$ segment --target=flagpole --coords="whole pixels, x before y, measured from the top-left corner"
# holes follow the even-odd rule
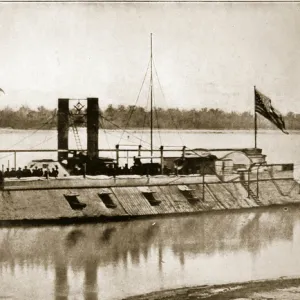
[[[256,103],[255,94],[256,88],[254,85],[254,134],[255,142],[254,140],[255,150],[257,147],[257,120],[256,107]]]

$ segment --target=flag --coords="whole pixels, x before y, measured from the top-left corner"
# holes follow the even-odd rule
[[[263,116],[280,129],[283,133],[288,134],[288,133],[285,128],[285,123],[282,116],[280,112],[275,109],[271,104],[271,100],[266,96],[260,92],[256,89],[255,90],[255,111]]]

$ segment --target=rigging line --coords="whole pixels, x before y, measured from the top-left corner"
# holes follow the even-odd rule
[[[123,130],[120,126],[106,118],[102,115],[100,116],[105,120],[110,123],[117,128],[121,130]],[[138,139],[140,142],[140,138],[139,138],[128,131],[126,130],[123,131],[130,135],[136,139]],[[144,142],[150,145],[150,143],[146,141],[143,140],[143,142]]]
[[[45,139],[40,143],[30,148],[30,150],[34,150],[34,148],[41,145],[42,144],[43,144],[52,139],[56,137],[54,136],[50,136],[52,137],[47,137],[49,138]]]
[[[110,147],[110,145],[107,134],[104,124],[104,123],[101,118],[101,123],[105,136],[107,143],[109,149]],[[112,157],[112,154],[113,153],[109,152],[110,157]],[[100,112],[101,114],[101,111]]]
[[[107,129],[106,132],[106,134],[119,138],[120,136],[121,135],[117,135],[112,133],[108,131],[110,129]],[[135,142],[131,141],[126,141],[132,144],[132,146],[136,146],[137,144]],[[120,144],[118,145],[122,145],[124,144]]]
[[[162,141],[160,132],[160,128],[158,120],[158,114],[156,106],[155,108],[155,112],[157,123],[157,129],[159,137],[160,143],[162,146]]]
[[[53,138],[55,137],[51,137],[47,139],[45,139],[40,143],[36,145],[31,148],[28,149],[30,150],[34,150],[34,147],[40,146],[39,145],[44,143],[48,141]],[[11,153],[8,154],[4,156],[1,156],[0,159],[1,160],[13,155],[15,154],[11,152]],[[18,150],[14,150],[17,152],[18,152]]]
[[[142,128],[140,140],[141,139],[142,141],[145,126],[146,118],[147,114],[145,110],[144,115],[143,125]],[[148,105],[148,102],[147,103]]]
[[[11,154],[8,154],[4,156],[0,157],[0,159],[3,159],[8,157],[14,155],[14,153],[9,153]]]
[[[127,120],[127,124],[126,122],[124,130],[126,130],[128,125],[129,125],[130,120],[134,111],[136,108],[137,103],[138,101],[143,87],[146,79],[146,77],[148,73],[150,62],[151,61],[150,58],[147,66],[146,72],[143,79],[142,84],[139,91],[137,98],[133,107],[130,113],[130,115],[128,119]],[[119,142],[119,144],[123,136],[124,132],[123,132],[120,138]]]
[[[150,127],[151,129],[150,134],[151,152],[151,158],[153,154],[153,69],[153,63],[152,38],[152,32],[150,35],[150,44],[151,44],[150,48],[151,54],[150,53],[151,61],[150,78],[150,84],[151,88],[150,93],[150,108],[151,106],[150,113]],[[151,164],[152,162],[152,157],[151,159]]]
[[[46,125],[50,123],[51,123],[51,121],[55,118],[56,114],[56,112],[47,120],[49,121],[47,121],[40,126],[40,127],[30,134],[26,136],[11,146],[9,147],[12,148],[33,135],[42,128]],[[0,159],[3,159],[12,155],[14,155],[12,154],[14,153],[10,154],[0,157]]]
[[[34,150],[34,148],[54,138],[55,138],[55,136],[51,136],[47,138],[46,138],[40,143],[28,149],[30,150]],[[13,155],[15,153],[11,153],[6,155],[1,157],[0,158],[1,159],[3,159]],[[17,149],[16,151],[18,151]]]
[[[142,126],[141,141],[144,133],[144,131],[145,125],[147,117],[147,110],[150,96],[151,86],[149,86],[148,93],[147,102],[145,108],[144,115],[143,128]]]
[[[166,98],[163,91],[162,86],[159,79],[155,63],[154,59],[153,62],[153,64],[157,80],[162,94],[164,100],[167,105],[167,103]],[[175,122],[172,114],[170,110],[171,121],[172,120],[174,126],[175,124],[175,127],[180,138],[182,145],[184,145],[184,144],[181,134],[180,135],[178,127],[176,123],[177,122]]]
[[[56,114],[55,114],[49,118],[48,121],[47,121],[44,123],[33,132],[30,134],[24,137],[20,140],[14,144],[9,147],[12,148],[17,145],[21,143],[21,142],[35,134],[37,132],[49,123],[55,118]],[[1,156],[0,158],[1,160]]]

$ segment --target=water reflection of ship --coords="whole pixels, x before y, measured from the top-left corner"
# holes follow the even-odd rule
[[[132,265],[137,266],[146,262],[152,263],[154,255],[157,265],[157,275],[166,272],[163,264],[169,260],[168,254],[170,250],[181,265],[185,265],[187,256],[212,256],[216,254],[238,253],[240,251],[246,251],[254,256],[263,249],[278,241],[285,241],[292,242],[294,229],[298,216],[296,211],[288,210],[269,209],[267,210],[258,210],[248,213],[234,212],[228,213],[212,213],[203,215],[161,219],[139,220],[132,222],[100,224],[101,226],[95,224],[61,227],[27,228],[3,228],[0,232],[0,277],[5,274],[7,266],[12,269],[21,264],[22,268],[34,268],[34,266],[42,266],[46,269],[53,268],[55,277],[53,289],[56,300],[64,300],[69,299],[71,291],[70,287],[72,282],[70,271],[84,273],[82,289],[85,300],[98,300],[101,286],[98,280],[102,267],[110,266],[117,267],[122,266],[125,270]]]
[[[55,300],[67,300],[68,298],[69,287],[68,284],[67,265],[65,262],[59,261],[55,261],[54,271],[55,273]]]
[[[0,256],[0,261],[7,264],[18,264],[25,260],[27,264],[49,264],[49,260],[54,262],[54,258],[76,268],[84,267],[92,258],[93,264],[101,266],[109,264],[116,264],[123,262],[125,266],[130,258],[133,264],[138,264],[141,256],[147,260],[149,249],[154,246],[163,249],[170,248],[179,256],[181,252],[199,254],[212,254],[218,252],[231,252],[243,250],[253,253],[277,240],[291,240],[293,236],[293,230],[296,214],[292,211],[285,212],[277,209],[267,211],[263,210],[250,213],[233,212],[229,214],[219,213],[211,213],[206,215],[175,218],[166,219],[128,222],[121,224],[117,223],[98,225],[85,225],[61,228],[58,232],[56,227],[21,229],[2,229]],[[52,245],[58,245],[54,251]]]
[[[96,262],[92,259],[85,261],[83,268],[84,268],[84,300],[98,300],[97,281],[97,274],[98,266]],[[64,261],[55,260],[54,264],[55,264],[54,268],[55,276],[55,300],[67,300],[69,292],[68,277],[68,262]]]

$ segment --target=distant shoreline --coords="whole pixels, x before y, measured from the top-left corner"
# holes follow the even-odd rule
[[[158,132],[173,133],[179,132],[190,133],[202,132],[205,133],[223,133],[225,132],[230,133],[230,132],[234,133],[239,132],[248,133],[252,133],[255,131],[252,129],[225,129],[227,128],[221,129],[197,129],[193,128],[189,129],[183,128],[185,129],[163,128],[153,128],[154,134]],[[28,131],[57,131],[56,127],[48,128],[18,128],[4,127],[0,127],[0,132],[11,131],[23,131],[21,132]],[[125,131],[132,132],[142,132],[142,131],[146,134],[151,129],[139,128],[134,128],[110,129],[106,129],[100,128],[99,131],[106,131],[121,132]],[[259,134],[270,133],[277,133],[282,134],[281,130],[275,129],[268,129],[264,128],[262,129],[258,129]],[[288,131],[291,133],[300,133],[300,129],[292,129]],[[83,129],[84,130],[87,128],[83,127],[79,127],[79,130]],[[71,127],[70,130],[71,132]]]
[[[153,126],[155,130],[159,129],[174,130],[212,130],[216,131],[225,130],[252,130],[254,127],[254,120],[253,113],[247,112],[228,112],[218,109],[213,109],[203,108],[199,110],[169,109],[156,108],[153,113]],[[11,129],[27,129],[31,130],[44,129],[55,129],[57,122],[57,110],[49,110],[42,106],[34,110],[23,105],[19,110],[14,110],[7,108],[0,110],[0,128]],[[150,112],[141,107],[127,106],[120,105],[116,107],[109,105],[106,109],[100,112],[99,117],[100,127],[106,130],[118,129],[137,130],[145,129],[145,131],[150,128]],[[300,130],[300,114],[289,112],[284,118],[287,130]],[[259,129],[275,129],[275,126],[263,117],[258,115],[257,117]],[[70,123],[73,117],[70,115]]]
[[[239,132],[244,133],[252,133],[255,131],[252,129],[225,129],[227,128],[221,129],[186,129],[162,128],[158,129],[157,127],[153,129],[154,134],[158,132],[171,133],[182,132],[187,133],[195,133],[199,132],[206,133],[235,133]],[[23,132],[28,131],[56,131],[57,129],[56,127],[48,128],[20,128],[0,127],[0,133],[2,132],[19,131]],[[144,132],[147,136],[147,132],[150,132],[150,129],[140,128],[134,128],[110,129],[106,129],[100,128],[99,131],[121,132],[126,131],[125,132]],[[274,134],[282,134],[281,130],[275,129],[268,129],[264,128],[262,129],[258,129],[258,133],[261,134],[273,133]],[[289,132],[292,133],[300,133],[300,129],[290,129]],[[79,127],[78,130],[85,130],[85,127]],[[69,130],[71,131],[71,127]]]

